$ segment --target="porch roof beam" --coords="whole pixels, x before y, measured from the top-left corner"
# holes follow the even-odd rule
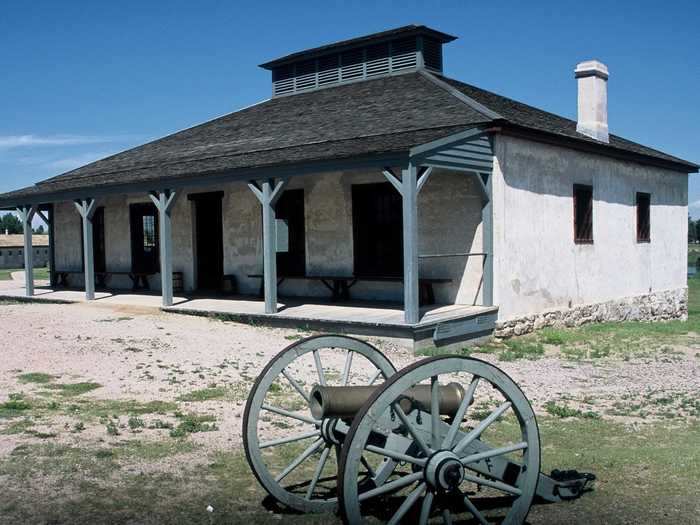
[[[232,182],[247,182],[251,180],[278,179],[287,179],[297,175],[317,174],[341,170],[358,170],[370,168],[405,165],[408,161],[408,151],[362,157],[303,163],[292,165],[248,169],[244,168],[216,174],[193,176],[158,180],[142,181],[81,189],[50,192],[35,197],[29,196],[19,197],[15,200],[10,198],[0,203],[0,209],[14,210],[18,205],[43,205],[54,202],[71,201],[117,194],[138,193],[148,193],[155,187],[166,187],[175,190],[192,187],[201,187],[214,186]]]

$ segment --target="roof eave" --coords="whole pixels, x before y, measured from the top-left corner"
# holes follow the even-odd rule
[[[99,186],[91,185],[63,190],[40,192],[25,196],[20,195],[4,197],[0,194],[0,210],[12,210],[21,205],[41,205],[53,202],[69,201],[84,198],[90,198],[118,194],[147,192],[156,190],[211,186],[231,182],[241,182],[272,177],[279,178],[290,178],[294,176],[327,172],[341,169],[348,170],[372,167],[396,166],[406,164],[409,159],[409,150],[393,151],[351,157],[340,157],[331,159],[283,164],[252,168],[244,168],[178,177],[165,177],[158,179],[117,184],[107,184]],[[36,186],[30,186],[11,193],[20,193],[24,191],[36,189]]]

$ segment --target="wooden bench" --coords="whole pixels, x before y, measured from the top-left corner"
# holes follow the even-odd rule
[[[278,276],[278,280],[277,285],[280,286],[285,280],[291,279],[317,281],[322,283],[331,293],[331,299],[334,301],[346,301],[350,299],[350,290],[358,281],[373,282],[403,282],[403,278],[396,276],[348,276],[326,275],[304,275],[300,276]],[[431,305],[435,304],[435,297],[433,287],[434,284],[452,283],[452,279],[444,278],[419,278],[419,300],[421,305]],[[249,278],[263,279],[263,274],[248,274]],[[259,295],[264,296],[264,284],[261,280]]]
[[[155,274],[152,272],[137,272],[115,271],[106,271],[104,272],[95,272],[95,276],[96,286],[100,288],[106,288],[112,276],[119,275],[126,275],[132,280],[132,290],[150,290],[150,286],[149,277]],[[69,275],[82,275],[85,273],[81,270],[56,270],[55,273],[56,274],[57,286],[69,287]]]

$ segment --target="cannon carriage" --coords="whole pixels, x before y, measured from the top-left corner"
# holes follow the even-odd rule
[[[570,472],[556,478],[541,473],[539,433],[534,413],[526,397],[512,379],[492,364],[464,356],[439,356],[424,359],[398,371],[378,349],[363,340],[337,335],[324,335],[301,340],[281,351],[264,369],[255,382],[247,402],[243,422],[243,438],[247,459],[255,476],[268,493],[281,504],[303,512],[340,512],[346,524],[359,524],[375,518],[392,524],[440,521],[446,523],[466,519],[476,523],[523,523],[535,497],[551,503],[580,496],[592,476]]]

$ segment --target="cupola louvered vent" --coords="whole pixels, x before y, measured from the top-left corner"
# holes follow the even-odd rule
[[[273,96],[282,96],[345,83],[380,77],[423,68],[442,74],[442,45],[456,38],[422,26],[407,26],[405,27],[293,54],[260,66],[272,70]]]

